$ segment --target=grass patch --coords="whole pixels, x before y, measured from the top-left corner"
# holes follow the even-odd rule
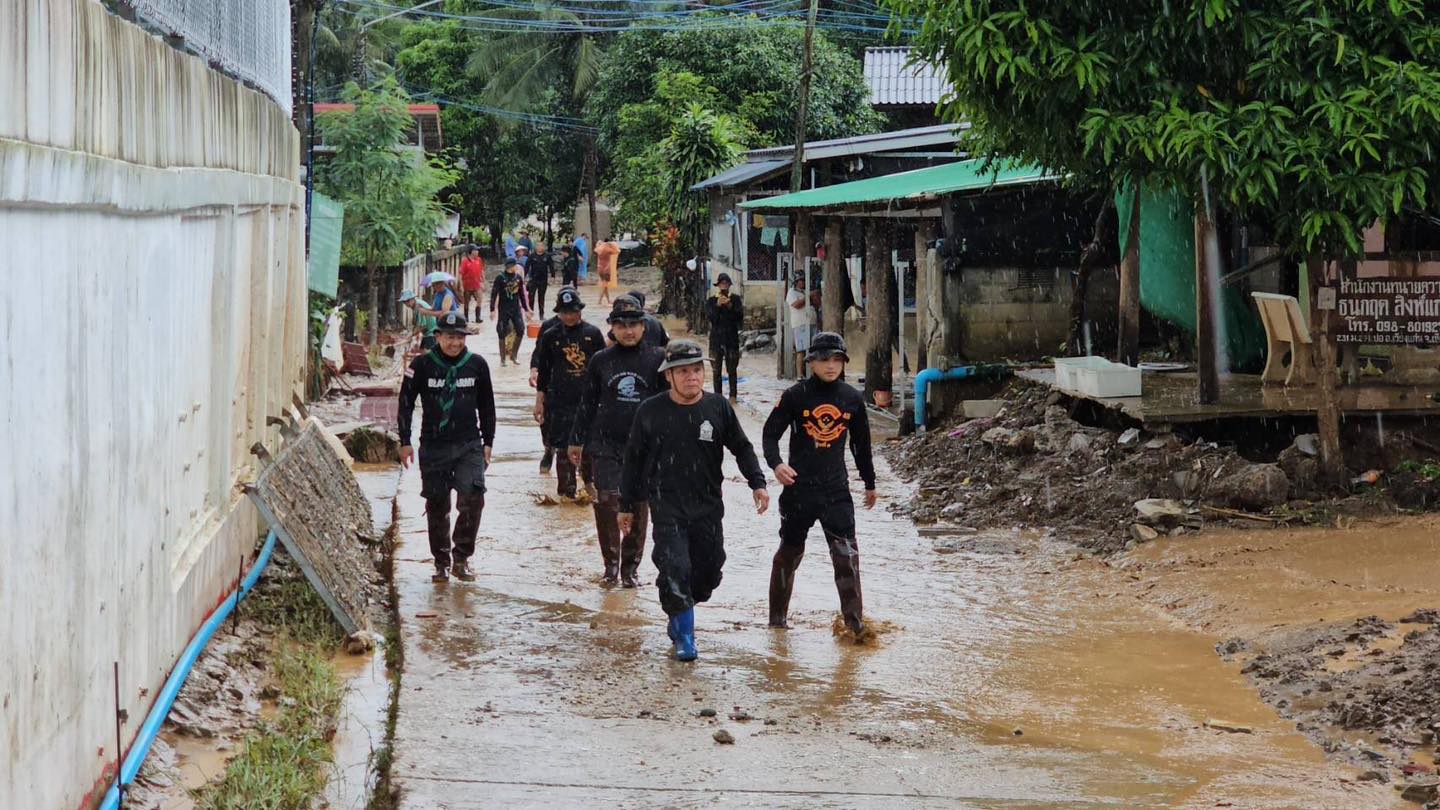
[[[229,763],[222,779],[196,792],[193,797],[199,810],[308,810],[325,787],[333,759],[331,743],[346,690],[330,661],[344,636],[317,594],[292,566],[280,564],[275,577],[264,582],[241,605],[242,612],[277,629],[273,671],[280,693],[278,713],[246,737],[237,756]]]

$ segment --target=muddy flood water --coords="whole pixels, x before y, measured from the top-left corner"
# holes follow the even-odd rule
[[[628,807],[1183,807],[1364,808],[1397,806],[1392,787],[1353,782],[1354,768],[1333,762],[1263,701],[1236,666],[1215,654],[1219,633],[1203,632],[1132,587],[1132,579],[1044,535],[1002,531],[924,539],[881,507],[857,516],[867,617],[881,631],[874,644],[860,647],[831,633],[837,605],[828,558],[817,530],[798,576],[788,632],[766,627],[766,591],[779,517],[755,515],[733,464],[727,489],[726,576],[713,601],[697,609],[698,663],[673,662],[647,559],[639,591],[603,590],[590,508],[535,503],[555,482],[537,475],[540,442],[523,369],[496,367],[495,339],[488,326],[470,345],[492,362],[501,423],[475,565],[478,581],[432,586],[418,474],[412,468],[399,479],[397,584],[405,659],[393,775],[408,808],[574,807],[597,801]],[[882,499],[905,497],[904,486],[880,464]],[[759,415],[741,406],[751,440],[759,442]],[[733,745],[713,739],[721,728],[734,737]]]

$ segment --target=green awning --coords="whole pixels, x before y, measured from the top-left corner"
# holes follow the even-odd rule
[[[1028,184],[1061,179],[1060,175],[1047,172],[1036,167],[996,164],[986,169],[984,160],[974,159],[806,190],[796,193],[747,201],[740,207],[751,210],[804,210],[827,209],[888,203],[895,208],[907,207],[904,203],[929,201],[943,194]]]

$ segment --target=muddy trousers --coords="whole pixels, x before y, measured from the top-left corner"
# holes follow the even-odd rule
[[[612,579],[619,575],[632,580],[636,577],[644,552],[648,520],[648,504],[640,503],[633,506],[631,531],[622,536],[618,525],[619,503],[619,491],[600,491],[593,507],[597,532],[605,574]]]
[[[507,358],[512,362],[517,362],[518,351],[525,334],[525,324],[523,312],[518,306],[512,309],[500,308],[497,313],[497,321],[496,326],[502,360]]]
[[[668,616],[676,616],[709,599],[721,581],[723,565],[726,557],[723,545],[722,512],[710,516],[682,519],[664,514],[660,509],[656,509],[654,515],[652,560],[658,570],[656,583],[662,608]]]
[[[577,495],[577,477],[586,484],[591,484],[593,480],[593,456],[587,451],[582,454],[581,463],[578,467],[570,461],[566,447],[554,446],[554,454],[557,488],[557,496],[573,498]]]
[[[711,341],[710,348],[713,372],[714,392],[723,395],[722,384],[722,370],[729,376],[729,395],[731,399],[738,399],[738,365],[740,354],[738,343],[732,343],[728,341]]]
[[[452,540],[454,561],[464,561],[473,555],[485,500],[485,467],[483,439],[459,444],[433,441],[421,443],[419,450],[419,465],[422,481],[422,496],[425,500],[429,543],[436,568],[448,568],[452,561]],[[452,535],[450,520],[452,490],[456,494],[455,505],[459,512]]]
[[[779,497],[781,544],[773,559],[770,587],[770,625],[783,626],[786,622],[795,574],[803,557],[808,534],[814,524],[819,521],[829,548],[843,620],[853,631],[861,626],[863,607],[853,501],[848,491],[808,492],[787,486]]]

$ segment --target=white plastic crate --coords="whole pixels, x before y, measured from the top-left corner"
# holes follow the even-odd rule
[[[1139,369],[1122,364],[1105,361],[1105,366],[1083,366],[1074,370],[1073,375],[1076,383],[1074,389],[1087,396],[1100,398],[1141,396],[1142,390],[1142,375]]]
[[[1078,390],[1077,370],[1084,368],[1102,368],[1112,364],[1106,358],[1095,356],[1085,356],[1070,358],[1054,358],[1055,382],[1058,387],[1069,390]]]

